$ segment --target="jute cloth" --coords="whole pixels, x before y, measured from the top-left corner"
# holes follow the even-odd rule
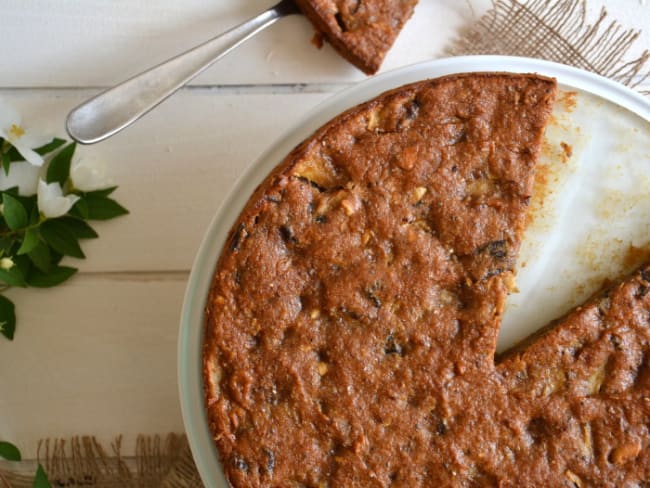
[[[587,21],[586,10],[586,0],[493,0],[493,7],[480,19],[447,48],[447,54],[454,55],[477,54],[497,54],[529,57],[553,61],[591,71],[647,93],[643,88],[650,74],[645,68],[650,52],[647,48],[635,59],[627,59],[628,52],[640,35],[640,30],[626,29],[615,20],[610,20],[604,6],[592,24]]]
[[[626,29],[614,20],[609,19],[604,7],[592,24],[587,22],[585,0],[494,0],[492,8],[447,48],[447,55],[492,54],[513,55],[545,59],[571,65],[609,77],[633,88],[642,89],[649,75],[644,70],[650,54],[647,49],[634,59],[627,59],[627,54],[639,35],[639,31]],[[54,487],[147,488],[193,488],[202,486],[185,435],[169,434],[164,436],[142,436],[138,437],[135,455],[127,458],[122,456],[119,436],[108,449],[89,436],[61,439],[45,439],[39,445],[38,458],[45,468]],[[20,463],[0,463],[0,488],[18,488],[31,487],[36,465],[36,461]]]
[[[138,436],[135,456],[122,457],[120,436],[107,449],[90,436],[76,437],[70,439],[47,439],[40,441],[38,449],[38,462],[42,463],[53,487],[149,488],[194,488],[203,486],[193,460],[185,435],[167,434],[164,438],[159,436]],[[3,462],[0,466],[0,488],[26,488],[32,486],[37,464],[35,460],[19,463]]]

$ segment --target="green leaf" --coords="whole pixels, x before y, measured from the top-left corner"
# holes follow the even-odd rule
[[[39,154],[39,155],[43,156],[57,149],[66,143],[66,140],[58,138],[54,138],[52,141],[33,150]]]
[[[28,224],[28,215],[26,210],[20,201],[7,193],[3,193],[2,197],[4,208],[3,213],[7,224],[11,230],[15,230],[24,227]]]
[[[70,217],[59,217],[61,218],[53,219],[65,226],[73,235],[79,239],[88,239],[97,238],[98,235],[91,226],[84,221],[78,218]]]
[[[0,441],[0,457],[1,457],[9,461],[21,461],[21,454],[18,448],[14,445],[8,442]]]
[[[0,268],[0,280],[11,286],[25,287],[26,285],[24,275],[19,266],[15,265],[8,270]]]
[[[11,162],[11,159],[9,154],[8,153],[4,153],[3,155],[2,153],[2,166],[4,170],[6,175],[8,175]]]
[[[19,195],[18,191],[18,187],[12,187],[1,192],[4,194],[8,194],[20,202],[29,214],[36,205],[37,201],[37,195],[27,196]]]
[[[43,222],[40,227],[40,232],[42,237],[53,249],[62,254],[78,258],[86,258],[80,247],[76,236],[63,224],[54,219]]]
[[[8,254],[15,243],[15,238],[12,236],[8,236],[0,238],[0,254]]]
[[[76,148],[76,143],[71,143],[63,148],[51,161],[47,171],[46,181],[49,183],[58,182],[62,187],[69,177],[71,161]]]
[[[58,265],[61,261],[63,257],[63,255],[56,252],[57,251],[51,250],[52,262],[53,265]]]
[[[28,280],[28,284],[33,287],[38,287],[43,288],[52,287],[60,284],[68,279],[77,272],[76,268],[64,266],[56,266],[47,273],[43,273],[39,271],[34,271],[30,276]]]
[[[52,256],[49,248],[46,244],[39,240],[38,239],[37,245],[27,254],[32,263],[41,271],[45,273],[49,272],[52,266]]]
[[[16,323],[15,306],[9,299],[2,295],[0,295],[0,333],[10,340],[13,340],[15,331]],[[0,456],[8,460],[20,461],[20,453],[15,447],[8,443],[4,442],[0,442]],[[10,456],[14,454],[14,459]],[[15,451],[10,450],[13,447]]]
[[[17,252],[18,255],[27,254],[33,250],[37,246],[39,242],[38,232],[35,228],[31,228],[26,231],[23,238],[23,242]]]
[[[90,191],[85,194],[89,196],[106,197],[113,193],[118,187],[117,186],[113,186],[105,189]]]
[[[28,256],[24,255],[17,255],[12,258],[16,266],[20,271],[23,277],[27,277],[30,273],[32,269],[32,263]]]
[[[29,221],[29,225],[32,226],[38,224],[40,221],[40,212],[37,205],[36,206],[36,202],[34,202],[31,209]]]
[[[47,475],[44,469],[40,463],[39,463],[33,483],[32,488],[52,488]]]
[[[83,196],[74,205],[69,212],[69,214],[74,216],[85,220],[89,218],[89,210],[88,205],[86,200]]]
[[[12,146],[9,150],[5,153],[9,162],[18,161],[24,161],[24,159],[22,155],[20,155],[20,154],[16,148]]]
[[[36,195],[27,197],[18,195],[18,187],[7,189],[1,192],[3,201],[7,195],[17,201],[24,209],[28,216],[28,224],[37,224],[40,218],[40,214],[36,205],[37,199]],[[6,216],[0,214],[0,222],[8,227]],[[35,213],[37,220],[33,221],[34,212]]]
[[[83,199],[87,205],[88,209],[88,215],[87,219],[92,220],[108,220],[120,216],[128,214],[128,210],[123,207],[113,199],[101,196],[93,195],[85,195],[87,196]]]

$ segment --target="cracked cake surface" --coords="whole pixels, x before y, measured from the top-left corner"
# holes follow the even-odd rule
[[[513,285],[513,272],[532,189],[535,162],[556,91],[554,80],[535,75],[476,73],[420,82],[395,89],[338,116],[293,150],[256,190],[233,227],[218,262],[207,305],[203,362],[207,417],[229,482],[235,487],[260,486],[330,487],[343,486],[638,486],[649,477],[650,356],[648,352],[649,274],[643,270],[571,313],[495,362],[496,338],[506,296]]]
[[[379,68],[386,54],[393,44],[406,21],[411,17],[417,0],[295,0],[299,7],[321,35],[345,58],[367,74],[374,74]]]

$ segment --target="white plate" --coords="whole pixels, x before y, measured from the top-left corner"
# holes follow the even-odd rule
[[[533,72],[557,78],[562,91],[576,93],[559,99],[554,110],[554,118],[547,130],[547,139],[539,167],[539,174],[546,176],[547,183],[538,185],[532,204],[532,222],[527,230],[520,254],[517,284],[520,291],[509,298],[499,341],[501,349],[527,335],[579,302],[600,286],[603,278],[618,274],[644,252],[637,250],[650,242],[650,126],[650,103],[639,94],[607,79],[568,66],[532,59],[497,56],[472,56],[436,60],[399,69],[370,79],[338,94],[323,103],[257,160],[239,179],[211,223],[195,260],[185,295],[179,334],[178,365],[180,398],[185,427],[197,467],[206,486],[210,488],[227,487],[206,419],[201,372],[201,355],[205,303],[216,262],[228,232],[256,186],[295,146],[336,115],[389,89],[414,81],[462,72],[497,71],[524,73]],[[572,148],[572,157],[562,156],[561,141]]]

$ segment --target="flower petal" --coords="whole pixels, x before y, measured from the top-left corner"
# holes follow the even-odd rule
[[[38,148],[47,144],[51,142],[54,138],[53,136],[40,133],[31,129],[30,127],[25,128],[25,134],[21,138],[22,143],[28,147],[34,149]]]
[[[21,116],[17,110],[0,98],[0,136],[9,142],[15,147],[25,160],[36,166],[42,166],[44,161],[42,156],[32,150],[39,147],[41,147],[53,138],[40,134],[31,130],[26,130],[21,123]]]
[[[22,139],[14,140],[8,139],[26,161],[36,167],[39,167],[43,165],[44,161],[43,157],[34,151],[29,147],[23,143]]]
[[[21,117],[18,111],[12,106],[7,103],[4,99],[0,99],[0,127],[6,132],[8,131],[12,124],[20,125],[21,121]]]
[[[87,192],[103,189],[107,188],[113,184],[112,179],[107,176],[106,172],[106,168],[102,161],[96,160],[79,159],[73,161],[70,172],[71,179],[74,187],[82,191]]]
[[[39,178],[40,168],[25,161],[11,163],[8,176],[3,169],[0,169],[0,190],[6,190],[10,188],[17,187],[20,195],[29,196],[36,194]]]
[[[55,218],[65,215],[80,198],[75,195],[69,195],[63,196],[61,187],[59,183],[55,182],[48,184],[44,180],[39,180],[37,192],[38,204],[38,208],[43,215],[48,218]]]

